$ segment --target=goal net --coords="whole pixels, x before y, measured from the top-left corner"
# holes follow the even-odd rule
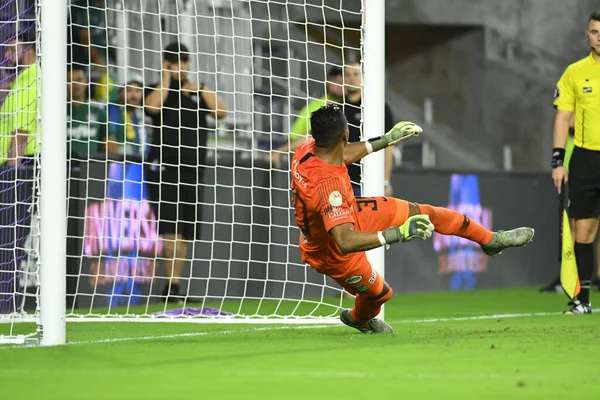
[[[67,298],[67,320],[128,320],[236,322],[320,322],[336,320],[345,298],[338,285],[301,262],[298,248],[299,234],[290,202],[288,153],[285,146],[307,135],[308,127],[294,136],[289,134],[297,120],[308,120],[299,111],[328,93],[328,72],[361,60],[362,8],[361,0],[68,0],[67,95]],[[27,304],[22,297],[38,298],[36,243],[31,217],[16,221],[12,210],[13,219],[3,217],[1,224],[27,240],[31,252],[16,250],[26,246],[15,239],[7,250],[8,264],[0,266],[0,319],[13,321],[1,334],[15,335],[14,321],[36,320],[37,303]],[[12,175],[10,184],[25,187],[30,199],[22,205],[30,212],[36,180]],[[35,10],[16,10],[11,18],[19,23],[35,15]],[[21,204],[18,200],[3,197],[2,203]],[[6,43],[11,36],[1,36]]]
[[[38,138],[39,128],[37,70],[35,4],[13,0],[9,0],[0,5],[0,40],[1,44],[0,67],[0,342],[24,342],[36,335],[36,327],[31,325],[23,330],[13,323],[27,319],[34,321],[39,317],[38,299],[39,255],[38,251],[39,233],[38,202],[39,182],[39,153]]]

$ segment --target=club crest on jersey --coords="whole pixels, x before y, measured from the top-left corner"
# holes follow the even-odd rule
[[[341,193],[338,191],[333,191],[329,196],[329,202],[333,207],[337,207],[341,206],[343,201]]]

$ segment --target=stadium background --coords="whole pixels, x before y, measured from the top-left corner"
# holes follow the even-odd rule
[[[553,110],[551,104],[555,82],[567,64],[587,54],[582,28],[597,0],[387,0],[386,98],[397,119],[422,120],[428,134],[408,143],[397,156],[392,182],[397,196],[461,209],[493,229],[529,223],[538,231],[533,244],[488,260],[466,243],[437,237],[427,242],[393,247],[386,252],[386,276],[398,294],[386,304],[386,319],[395,328],[395,336],[364,336],[343,326],[157,323],[67,323],[67,346],[39,348],[0,345],[0,386],[6,398],[78,399],[203,397],[223,399],[321,399],[398,395],[427,399],[587,398],[600,389],[600,377],[594,355],[600,353],[597,314],[582,318],[561,316],[567,298],[561,295],[539,295],[535,286],[546,282],[557,274],[557,200],[551,185],[549,159]],[[272,63],[253,65],[262,77],[255,80],[257,94],[236,99],[237,115],[230,115],[216,134],[222,147],[209,157],[218,166],[214,176],[222,186],[205,192],[206,205],[218,198],[228,203],[233,192],[224,188],[236,178],[236,210],[205,210],[216,215],[217,229],[203,232],[205,241],[216,240],[211,255],[196,252],[216,266],[224,265],[245,278],[247,266],[226,261],[232,255],[243,259],[251,250],[254,262],[248,295],[280,296],[278,286],[263,288],[264,276],[277,277],[277,262],[297,260],[297,248],[284,255],[276,240],[288,244],[278,226],[287,225],[291,215],[281,210],[267,211],[271,203],[288,205],[286,170],[269,170],[261,155],[238,151],[255,139],[265,149],[282,140],[266,132],[286,132],[292,119],[284,116],[298,112],[307,94],[322,94],[323,69],[295,70],[283,60],[290,50],[303,58],[307,49],[277,39],[286,38],[285,19],[304,18],[322,22],[325,13],[330,29],[327,39],[339,44],[339,14],[313,10],[307,15],[287,15],[274,0],[272,18],[285,21],[271,26],[237,20],[234,25],[213,19],[208,0],[196,0],[196,11],[212,17],[196,25],[207,32],[253,32],[257,37],[252,47],[236,46],[236,53],[277,54]],[[97,242],[82,239],[82,220],[126,208],[128,215],[143,215],[145,190],[139,179],[140,164],[100,160],[71,165],[69,271],[95,268]],[[128,60],[138,64],[142,58],[154,69],[161,64],[157,37],[140,37],[139,9],[125,11],[131,32],[127,40],[111,30],[110,43],[117,48],[128,42]],[[214,73],[217,57],[224,72],[245,71],[247,60],[235,57],[232,44],[215,37],[200,51],[219,53],[203,65],[206,81],[228,92],[234,83]],[[23,23],[33,21],[34,0],[0,0],[0,43],[10,38],[16,17]],[[145,290],[146,269],[136,271],[140,286],[125,273],[110,289],[110,305],[132,300]],[[275,226],[256,226],[251,235],[236,230],[235,242],[252,241],[246,248],[227,246],[232,212],[243,221],[250,204],[260,205],[252,211],[254,220]],[[156,18],[156,2],[150,1],[144,26],[162,26],[167,33],[190,27],[168,18]],[[0,323],[0,334],[31,334],[36,325]],[[68,283],[69,294],[78,291],[82,307],[88,305],[89,280]],[[145,257],[144,251],[158,245],[153,234],[144,234],[145,248],[132,249],[122,260]],[[238,74],[234,87],[248,88],[252,78]],[[117,234],[109,252],[131,239],[127,234]],[[201,277],[204,261],[195,261],[194,276]],[[156,82],[157,73],[145,70],[145,81]],[[356,24],[354,13],[346,13],[344,24]],[[228,6],[236,1],[210,0],[214,4]],[[323,3],[337,8],[342,0],[327,0]],[[311,40],[321,41],[325,38],[315,29]],[[349,35],[343,39],[358,45],[358,36]],[[229,284],[233,294],[242,289],[234,281]],[[257,129],[251,133],[242,125],[252,122]],[[251,104],[260,105],[248,121]],[[296,306],[277,309],[283,316]],[[269,194],[263,192],[266,185],[278,189]],[[134,293],[126,300],[117,290]],[[133,314],[149,311],[133,306]],[[266,15],[258,5],[254,15]],[[299,288],[288,285],[292,297]],[[240,183],[255,182],[254,190]],[[290,78],[301,76],[305,86]],[[126,218],[115,225],[128,227]],[[81,259],[82,250],[93,259]],[[227,15],[226,6],[215,11]],[[293,94],[292,108],[285,102]],[[132,265],[123,262],[122,272]],[[126,0],[129,7],[139,2]],[[345,8],[354,2],[343,0]]]
[[[587,53],[581,26],[595,2],[554,0],[518,2],[453,0],[450,4],[440,0],[387,0],[386,5],[386,99],[396,118],[424,122],[427,134],[409,142],[396,155],[396,165],[392,180],[396,196],[441,205],[478,208],[491,229],[502,229],[527,222],[538,230],[531,252],[515,252],[490,261],[480,257],[465,243],[430,242],[401,249],[393,246],[387,253],[386,275],[397,292],[471,289],[543,284],[556,273],[555,251],[545,251],[556,247],[556,203],[550,183],[548,158],[554,109],[551,105],[554,84],[567,64]],[[287,108],[289,96],[298,110],[303,104],[302,95],[322,91],[323,68],[294,69],[285,57],[300,57],[308,50],[284,40],[290,32],[281,24],[306,17],[272,6],[273,18],[283,22],[269,26],[263,23],[242,21],[195,24],[200,33],[207,35],[252,32],[255,38],[252,50],[221,39],[198,41],[191,51],[216,56],[193,58],[192,64],[203,72],[199,78],[222,91],[226,104],[234,101],[229,93],[237,90],[236,109],[218,128],[219,148],[208,155],[223,168],[216,175],[221,186],[231,185],[234,177],[227,166],[235,156],[238,165],[251,164],[246,155],[223,146],[231,139],[231,147],[254,143],[259,148],[271,148],[284,141],[287,137],[268,134],[272,131],[285,132],[292,121],[286,115],[298,111]],[[147,14],[140,14],[139,2],[132,2],[121,9],[117,1],[106,0],[109,9],[124,12],[128,33],[120,34],[118,29],[108,30],[109,45],[116,47],[116,65],[126,57],[130,69],[114,68],[115,80],[136,69],[143,73],[147,83],[158,80],[158,72],[141,67],[160,64],[160,45],[174,38],[191,23],[167,15],[177,10],[185,14],[190,2],[162,2],[165,14],[158,18],[158,2],[147,2]],[[252,249],[239,246],[215,245],[215,254],[233,254],[241,260],[249,250],[259,255],[257,261],[270,261],[270,265],[255,269],[257,282],[253,290],[262,293],[261,276],[277,276],[277,265],[289,258],[298,262],[298,255],[260,239],[277,236],[277,228],[254,231]],[[359,2],[345,1],[346,14],[308,9],[307,19],[328,22],[327,38],[316,27],[310,34],[314,42],[346,43],[358,47],[357,31],[336,31],[335,26],[359,27]],[[281,189],[271,201],[285,207],[287,175],[284,171],[261,171],[261,160],[254,160],[257,171],[237,170],[236,183],[248,178]],[[0,10],[4,23],[0,29],[0,38],[10,38],[16,14],[23,21],[34,12],[33,0],[13,0]],[[239,95],[252,85],[250,75],[236,74],[233,81],[218,73],[249,70],[249,53],[271,52],[277,59],[253,66],[261,72],[254,96]],[[207,205],[205,215],[215,215],[219,228],[214,231],[204,230],[205,241],[230,237],[228,215]],[[70,190],[89,190],[99,199],[110,190],[102,184],[106,168],[100,167],[90,175],[100,178],[88,183],[76,179]],[[220,14],[227,16],[229,5],[209,9],[209,2],[196,1],[196,22]],[[255,210],[254,221],[286,226],[289,216],[285,213],[269,215]],[[82,242],[72,241],[71,273],[79,267]],[[70,211],[77,221],[82,221],[90,204],[73,204]],[[162,38],[135,29],[154,24],[163,26]],[[210,204],[228,194],[207,190],[203,201]],[[261,191],[236,193],[236,201],[244,203],[244,196],[260,199]],[[193,274],[203,274],[202,261],[194,261]],[[108,12],[107,26],[121,20]],[[251,5],[250,12],[259,13],[261,4]],[[194,286],[203,280],[193,281],[191,292],[205,290]],[[333,50],[332,58],[339,63],[342,57]],[[251,122],[254,117],[256,132],[248,132]],[[235,262],[227,273],[237,276]],[[295,76],[312,78],[304,81],[289,79]],[[259,111],[250,118],[253,102]],[[310,52],[318,63],[321,52]],[[198,258],[209,258],[198,247]],[[70,228],[81,234],[82,224]],[[334,6],[340,2],[331,0],[323,4]],[[83,178],[88,172],[85,168],[79,170]],[[207,185],[215,178],[208,173]],[[240,265],[240,277],[247,267]],[[242,233],[236,240],[247,240]]]

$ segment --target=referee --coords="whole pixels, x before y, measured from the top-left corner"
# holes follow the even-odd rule
[[[575,240],[574,248],[580,282],[581,290],[577,298],[568,304],[572,307],[564,313],[571,314],[588,314],[592,312],[589,291],[594,268],[593,243],[597,232],[600,214],[600,11],[590,15],[586,36],[591,52],[589,56],[569,66],[563,74],[557,85],[554,104],[557,110],[554,127],[552,162],[552,177],[559,194],[563,182],[570,184],[570,217],[575,220],[574,236]],[[574,148],[570,162],[569,175],[564,167],[565,151],[568,136],[569,122],[575,112],[575,127]]]
[[[344,67],[344,79],[346,94],[344,105],[344,112],[348,122],[349,136],[349,143],[361,141],[361,131],[362,115],[361,111],[362,101],[362,82],[361,67],[359,62],[352,62]],[[393,192],[390,181],[393,167],[393,147],[391,146],[385,149],[384,180],[385,189],[384,196],[392,196]],[[357,198],[362,196],[361,190],[362,174],[360,163],[355,163],[347,166],[354,193]],[[389,105],[385,101],[384,110],[384,132],[391,130],[395,125],[393,116]]]

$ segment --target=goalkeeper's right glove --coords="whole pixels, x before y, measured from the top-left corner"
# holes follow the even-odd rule
[[[387,147],[393,145],[407,137],[416,136],[423,132],[423,129],[415,123],[407,121],[403,121],[398,123],[383,136],[371,139],[368,141],[370,149],[368,145],[369,152],[375,152]]]
[[[402,226],[398,227],[392,227],[380,232],[379,238],[382,245],[386,245],[399,242],[407,242],[417,238],[424,240],[431,237],[435,227],[430,221],[428,215],[416,215],[408,218]]]

